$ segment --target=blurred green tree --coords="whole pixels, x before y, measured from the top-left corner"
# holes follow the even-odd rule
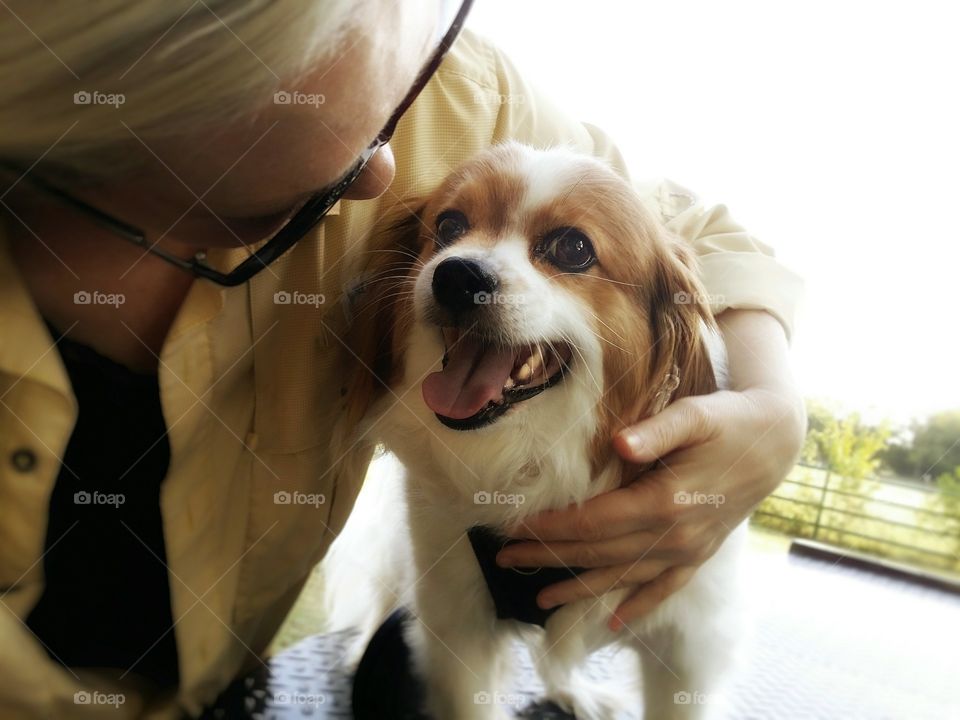
[[[886,423],[878,426],[865,425],[857,412],[839,418],[822,408],[816,408],[816,418],[817,428],[811,427],[808,433],[808,441],[809,451],[832,473],[852,481],[863,480],[875,473],[881,461],[879,454],[885,447],[892,431]]]
[[[960,465],[960,411],[945,411],[931,416],[924,421],[919,421],[914,423],[908,436],[890,444],[881,454],[881,459],[886,466],[899,475],[914,478],[938,478],[950,473]]]

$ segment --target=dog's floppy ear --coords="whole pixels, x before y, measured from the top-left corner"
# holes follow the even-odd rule
[[[671,401],[690,395],[707,394],[717,389],[716,380],[704,334],[704,330],[714,330],[716,326],[707,301],[707,295],[697,276],[695,254],[682,239],[666,236],[664,251],[659,253],[656,261],[650,310],[650,318],[655,345],[649,380],[654,395],[647,410],[649,414],[658,412]]]
[[[420,262],[422,219],[425,202],[406,200],[388,212],[373,233],[360,274],[352,288],[351,319],[345,340],[350,355],[347,359],[346,386],[346,426],[352,429],[358,424],[372,404],[388,390],[390,384],[402,371],[397,340],[405,336],[412,318],[411,311],[403,311],[405,298],[409,299],[414,281],[412,271]]]

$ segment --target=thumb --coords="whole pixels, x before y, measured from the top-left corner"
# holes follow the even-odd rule
[[[614,447],[625,460],[635,463],[653,462],[676,450],[708,441],[713,433],[713,423],[704,403],[698,398],[687,397],[675,402],[660,412],[620,431],[614,438]]]

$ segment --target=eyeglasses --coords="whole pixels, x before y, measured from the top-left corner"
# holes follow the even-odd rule
[[[193,258],[186,260],[149,244],[143,231],[80,200],[40,178],[32,175],[29,180],[59,201],[86,215],[103,227],[186,271],[225,287],[233,287],[244,283],[278,259],[307,234],[332,208],[359,176],[375,153],[390,140],[401,117],[406,112],[434,74],[462,29],[473,0],[464,0],[435,51],[419,73],[412,87],[375,139],[361,154],[353,166],[333,185],[308,199],[280,230],[233,270],[223,273],[207,265],[204,253],[197,253]]]

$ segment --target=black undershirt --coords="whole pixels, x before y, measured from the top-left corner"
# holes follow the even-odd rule
[[[468,530],[467,535],[495,606],[497,619],[511,619],[544,627],[547,620],[560,606],[544,610],[537,605],[536,596],[544,587],[575,577],[585,570],[579,567],[505,568],[496,565],[496,556],[503,547],[521,541],[503,537],[487,526],[474,526]]]
[[[179,675],[170,604],[170,594],[159,502],[160,487],[169,466],[170,455],[156,374],[139,374],[104,357],[85,345],[64,338],[57,345],[78,403],[79,412],[50,501],[44,559],[45,586],[41,598],[27,619],[27,625],[46,647],[52,659],[72,667],[107,667],[150,678],[163,690],[177,685]],[[54,338],[62,334],[51,328]]]

